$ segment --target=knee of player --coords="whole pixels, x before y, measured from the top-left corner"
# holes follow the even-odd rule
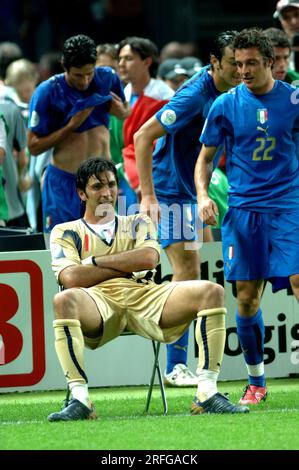
[[[253,314],[258,310],[260,301],[258,295],[254,295],[250,292],[246,291],[241,291],[243,292],[238,292],[238,306],[242,313],[249,313]]]
[[[55,318],[59,319],[66,318],[77,318],[76,312],[77,310],[76,306],[77,302],[76,294],[74,289],[68,289],[55,295],[53,301],[54,310],[55,314]]]
[[[207,287],[207,291],[206,304],[205,308],[212,308],[223,307],[224,305],[224,288],[220,285],[215,283],[209,282]]]

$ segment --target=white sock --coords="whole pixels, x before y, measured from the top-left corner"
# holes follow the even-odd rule
[[[82,403],[89,408],[91,408],[91,403],[89,397],[88,387],[87,384],[84,384],[80,382],[71,382],[69,385],[71,392],[73,398],[78,400]]]
[[[198,380],[197,392],[196,395],[198,399],[202,402],[208,399],[217,393],[217,387],[218,373],[213,371],[207,370],[202,370],[197,370]]]
[[[261,363],[254,365],[252,365],[246,364],[247,370],[249,375],[253,377],[258,377],[264,375],[264,362],[261,362]]]

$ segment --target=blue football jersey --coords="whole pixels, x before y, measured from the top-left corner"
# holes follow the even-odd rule
[[[49,79],[41,83],[36,89],[31,99],[29,109],[29,122],[28,127],[39,136],[44,136],[50,134],[66,125],[73,115],[80,111],[89,107],[95,106],[94,110],[75,132],[83,132],[87,130],[100,125],[109,126],[109,116],[107,104],[112,98],[110,91],[112,91],[125,101],[124,91],[120,80],[115,72],[109,67],[96,67],[94,77],[89,87],[86,91],[80,91],[73,87],[69,86],[65,79],[64,73],[55,75]]]
[[[197,137],[201,131],[210,108],[219,93],[215,87],[212,77],[208,72],[209,66],[202,69],[179,89],[171,100],[157,113],[156,117],[168,134],[158,139],[153,158],[153,175],[155,191],[158,197],[178,197],[182,200],[191,200],[196,201],[196,191],[194,183],[194,170],[201,145]]]
[[[265,95],[254,95],[243,83],[217,99],[211,108],[200,139],[207,146],[217,146],[224,141],[226,150],[226,168],[229,185],[229,205],[259,212],[268,212],[273,211],[280,212],[297,210],[299,206],[299,166],[298,157],[299,107],[296,96],[297,90],[289,84],[276,80],[273,89]]]

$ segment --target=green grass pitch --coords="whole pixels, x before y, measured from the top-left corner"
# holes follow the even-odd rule
[[[88,421],[61,423],[49,423],[46,418],[48,414],[59,409],[65,392],[36,392],[0,394],[0,450],[38,450],[67,450],[189,450],[231,450],[243,449],[252,450],[299,449],[299,379],[273,379],[268,381],[269,394],[267,401],[256,407],[251,407],[251,413],[244,415],[210,415],[190,416],[189,409],[194,393],[193,389],[166,389],[169,408],[168,416],[164,416],[158,387],[154,392],[149,415],[144,415],[144,409],[147,391],[147,387],[128,387],[91,389],[91,397],[97,409],[98,419],[94,421]],[[218,385],[221,392],[228,392],[232,401],[237,402],[246,382],[223,382]]]

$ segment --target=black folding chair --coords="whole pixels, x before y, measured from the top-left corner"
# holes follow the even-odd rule
[[[148,413],[151,401],[152,395],[156,374],[157,372],[159,382],[159,386],[160,390],[164,413],[166,415],[168,411],[168,405],[163,381],[163,377],[161,371],[159,360],[159,356],[160,348],[161,343],[157,341],[152,340],[152,345],[154,354],[154,358],[152,371],[150,379],[145,408],[145,412]],[[70,390],[68,386],[66,396],[64,401],[66,406],[68,405],[70,398]],[[120,336],[129,336],[136,334],[126,329]]]
[[[145,410],[146,414],[149,410],[156,374],[158,375],[159,385],[161,396],[164,412],[166,415],[168,411],[168,405],[166,397],[164,385],[159,360],[159,356],[161,343],[152,339],[152,344],[154,355],[154,360],[153,365],[147,396]],[[120,335],[123,336],[134,335],[136,334],[128,330],[126,330]]]

